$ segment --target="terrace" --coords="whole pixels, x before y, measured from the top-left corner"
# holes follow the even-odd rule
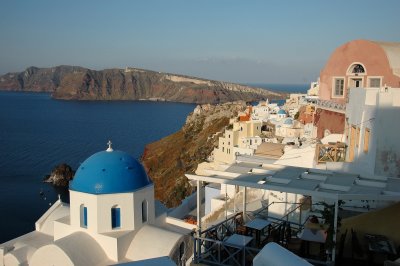
[[[339,206],[343,200],[356,201],[366,200],[396,202],[400,200],[400,180],[392,178],[374,177],[364,177],[354,174],[349,174],[313,169],[266,164],[249,164],[238,163],[224,171],[213,170],[208,176],[186,175],[189,179],[197,182],[199,201],[201,197],[200,190],[203,182],[231,185],[242,187],[243,206],[241,211],[234,212],[230,215],[225,215],[225,219],[213,224],[206,225],[202,229],[202,219],[199,208],[197,212],[197,231],[194,237],[194,262],[215,265],[251,265],[254,258],[267,243],[275,242],[307,260],[314,265],[331,265],[342,256],[345,235],[338,236],[338,228]],[[330,206],[332,220],[318,219],[322,223],[315,224],[308,222],[304,223],[300,213],[299,221],[288,220],[291,213],[301,210],[305,202],[289,203],[294,205],[289,212],[279,218],[274,217],[269,214],[269,210],[273,204],[288,204],[288,202],[271,202],[257,211],[247,212],[246,193],[247,188],[252,188],[305,195],[314,198],[324,199],[334,204]],[[251,222],[262,224],[261,228],[252,228]],[[313,242],[310,249],[306,243]],[[332,231],[327,234],[328,228]],[[331,248],[326,247],[331,243]],[[327,249],[332,251],[327,253]]]

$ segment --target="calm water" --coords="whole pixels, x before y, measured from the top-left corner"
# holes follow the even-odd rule
[[[310,84],[269,84],[251,83],[253,84],[248,84],[251,86],[268,89],[270,89],[274,91],[279,91],[289,93],[307,93],[307,91],[310,87]]]
[[[142,102],[124,102],[120,101],[106,102],[89,102],[52,100],[49,94],[0,92],[0,229],[0,243],[33,230],[35,221],[49,208],[49,204],[57,200],[57,194],[63,191],[57,191],[51,186],[41,182],[44,176],[49,173],[54,166],[63,162],[70,164],[74,169],[89,156],[96,152],[106,149],[108,139],[112,140],[114,149],[124,150],[138,159],[142,154],[145,144],[155,141],[180,129],[189,113],[193,111],[194,105],[189,104]],[[44,196],[38,195],[41,190],[45,192]]]

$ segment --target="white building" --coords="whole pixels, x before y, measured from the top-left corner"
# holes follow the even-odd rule
[[[225,129],[223,136],[219,137],[218,147],[214,149],[213,153],[215,161],[226,163],[232,163],[235,159],[237,154],[251,154],[254,152],[252,147],[253,145],[253,140],[249,141],[249,145],[247,145],[247,139],[255,137],[260,136],[262,132],[263,122],[260,120],[255,120],[251,119],[252,107],[249,107],[246,113],[239,116],[239,121],[232,120],[230,126]]]
[[[315,82],[311,82],[310,87],[311,88],[307,91],[307,95],[310,96],[318,96],[319,94],[319,77],[318,80]]]
[[[256,106],[252,106],[251,114],[251,118],[252,120],[256,120],[267,121],[269,118],[270,114],[275,114],[280,110],[279,106],[275,103],[269,103],[268,100],[264,102],[264,101],[259,102]]]
[[[304,133],[304,129],[302,124],[299,122],[291,118],[287,118],[280,121],[276,124],[275,131],[275,135],[279,137],[288,138],[296,138],[303,137]]]
[[[154,198],[154,185],[147,176],[141,164],[125,152],[112,150],[111,143],[106,151],[99,152],[91,156],[81,164],[70,186],[70,204],[63,203],[59,199],[35,224],[36,230],[20,237],[9,241],[0,245],[0,265],[106,265],[122,263],[133,261],[159,260],[164,263],[168,261],[178,263],[187,259],[191,251],[188,246],[189,240],[185,233],[190,232],[189,227],[182,228],[166,223],[167,217],[165,211],[156,204]]]
[[[331,169],[341,169],[345,171],[390,177],[400,177],[400,143],[398,133],[400,129],[400,88],[391,88],[383,87],[381,88],[353,88],[350,92],[349,102],[346,107],[346,123],[345,130],[347,147],[347,162],[337,163],[328,163],[327,167]]]

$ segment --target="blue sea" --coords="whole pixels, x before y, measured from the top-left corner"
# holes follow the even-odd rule
[[[193,111],[195,105],[163,102],[121,101],[67,101],[51,99],[50,94],[44,93],[32,93],[0,92],[0,229],[0,243],[34,230],[34,223],[57,199],[59,193],[64,200],[68,200],[68,191],[61,189],[57,189],[50,185],[42,182],[43,177],[48,174],[57,165],[61,163],[67,163],[75,169],[87,158],[94,153],[106,149],[108,140],[112,141],[114,149],[124,150],[136,158],[140,158],[147,143],[151,143],[179,130],[183,125],[188,114]],[[306,86],[286,85],[257,84],[257,86],[276,90],[289,91],[303,91]],[[45,195],[39,195],[42,190]]]
[[[65,190],[58,190],[42,181],[43,177],[51,172],[53,167],[64,162],[70,165],[75,169],[88,157],[94,153],[106,149],[108,140],[112,141],[114,149],[124,150],[137,159],[142,155],[146,143],[151,143],[180,129],[184,123],[188,114],[193,111],[195,105],[162,102],[122,101],[71,101],[53,100],[47,93],[30,93],[0,92],[0,233],[0,243],[1,243],[33,230],[35,221],[57,200],[57,194],[61,194],[64,199],[68,195]],[[44,191],[44,195],[40,195],[40,191]]]
[[[274,91],[278,91],[288,93],[306,93],[310,86],[309,84],[272,84],[256,83],[253,83],[249,84],[245,84],[251,86],[270,90]],[[272,103],[276,103],[280,106],[284,105],[286,100],[282,99],[284,100],[273,100],[269,101]]]
[[[306,93],[310,86],[310,84],[274,84],[256,83],[252,83],[250,84],[246,84],[250,86],[256,87],[273,90],[274,91],[279,91],[289,93]]]

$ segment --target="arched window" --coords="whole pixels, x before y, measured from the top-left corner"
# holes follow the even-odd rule
[[[362,65],[358,64],[354,65],[352,72],[353,73],[365,73],[364,67]]]
[[[111,208],[111,215],[112,229],[116,228],[120,228],[121,226],[121,221],[120,217],[121,213],[120,212],[120,208],[116,206],[115,206]]]
[[[142,223],[143,223],[147,222],[148,218],[148,204],[146,200],[143,200],[142,203]]]
[[[353,75],[364,74],[366,73],[366,69],[365,68],[361,63],[354,63],[349,66],[351,67],[349,67],[347,72],[349,75]]]
[[[82,204],[80,206],[80,227],[87,228],[87,207]]]

